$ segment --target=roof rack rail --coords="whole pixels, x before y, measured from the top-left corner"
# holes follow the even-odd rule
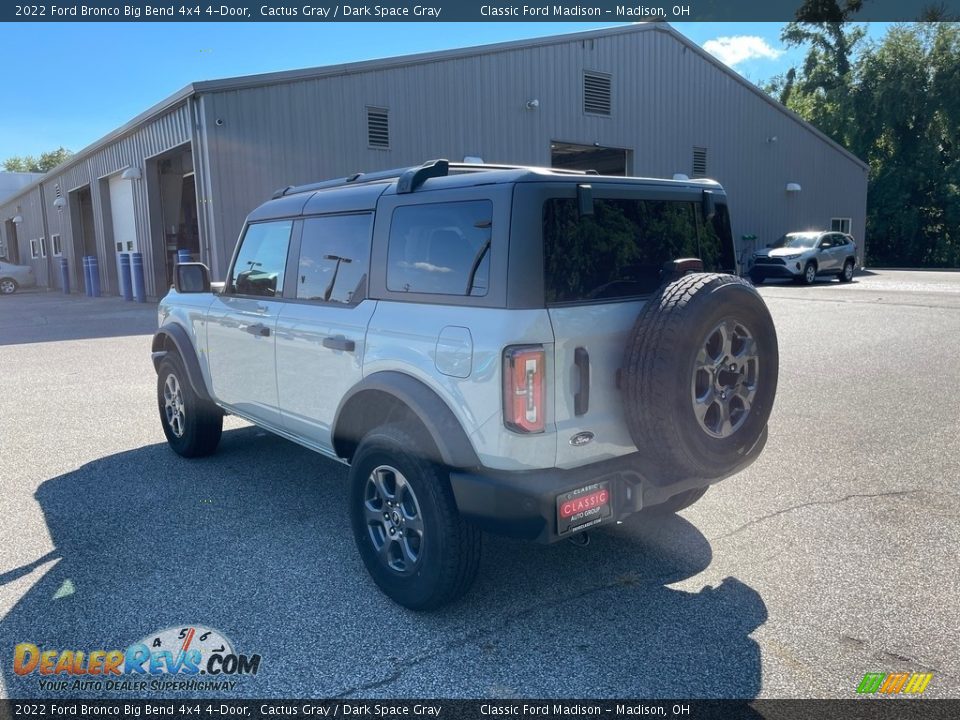
[[[426,162],[419,166],[407,167],[368,173],[358,172],[345,177],[296,186],[291,185],[273,192],[272,198],[276,199],[289,195],[351,185],[398,180],[397,192],[402,194],[413,192],[429,178],[445,176],[452,171],[460,173],[485,172],[500,170],[521,170],[527,167],[522,165],[453,163],[443,159],[439,159]],[[553,168],[551,172],[566,175],[598,175],[596,170],[587,171]]]

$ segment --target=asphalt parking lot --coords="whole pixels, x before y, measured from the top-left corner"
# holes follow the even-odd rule
[[[714,488],[695,506],[660,523],[632,522],[595,535],[590,546],[537,546],[487,537],[479,579],[468,598],[436,614],[415,614],[393,605],[375,590],[354,549],[345,510],[345,468],[230,417],[219,453],[202,461],[184,461],[166,448],[156,412],[149,339],[156,322],[153,307],[35,292],[0,298],[0,696],[21,698],[58,695],[12,672],[13,647],[23,641],[58,649],[121,649],[158,629],[195,624],[218,629],[242,652],[263,655],[258,675],[241,679],[225,697],[852,697],[865,672],[923,671],[934,673],[926,696],[960,698],[960,490],[960,273],[876,271],[846,286],[827,280],[808,287],[768,284],[760,288],[777,322],[781,356],[780,386],[766,451],[752,468]],[[117,697],[118,692],[69,693]]]

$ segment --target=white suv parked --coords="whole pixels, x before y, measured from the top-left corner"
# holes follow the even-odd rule
[[[678,511],[698,500],[709,486],[751,464],[762,450],[778,380],[778,349],[774,326],[762,298],[736,271],[725,193],[712,181],[673,181],[601,176],[525,167],[454,165],[442,160],[398,171],[359,175],[280,191],[249,215],[224,284],[213,284],[201,263],[177,265],[174,287],[161,303],[153,350],[161,424],[171,447],[186,458],[210,454],[219,442],[223,413],[231,413],[350,466],[350,512],[358,551],[379,588],[398,603],[414,609],[436,608],[467,591],[478,569],[482,530],[542,542],[573,538],[642,510]]]

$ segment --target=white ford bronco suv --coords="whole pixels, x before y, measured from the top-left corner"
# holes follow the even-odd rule
[[[224,283],[211,283],[208,268],[196,262],[176,266],[174,287],[159,305],[159,327],[152,344],[160,419],[170,447],[185,458],[212,454],[219,443],[223,415],[228,412],[349,466],[351,523],[360,555],[377,585],[395,602],[413,609],[437,608],[466,592],[478,570],[482,531],[543,542],[574,538],[643,510],[676,512],[701,498],[708,486],[750,465],[763,449],[778,379],[778,345],[772,317],[752,285],[738,277],[725,192],[710,180],[666,181],[524,167],[455,164],[439,160],[403,170],[363,174],[280,191],[248,216]]]

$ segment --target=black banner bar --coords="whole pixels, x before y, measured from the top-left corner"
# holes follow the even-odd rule
[[[432,22],[503,21],[597,22],[602,23],[649,21],[687,22],[692,21],[790,21],[801,15],[807,20],[836,20],[846,5],[845,0],[669,0],[640,0],[633,2],[598,0],[523,3],[498,0],[483,2],[476,0],[387,0],[371,2],[333,3],[322,0],[248,1],[238,0],[190,2],[88,0],[84,2],[4,3],[0,9],[0,22],[73,22],[96,21],[135,22],[249,22],[253,21],[360,22],[428,21]],[[847,19],[858,21],[960,20],[960,0],[863,0],[861,10],[848,14]]]
[[[600,718],[677,718],[683,720],[913,720],[945,720],[960,717],[960,700],[905,699],[892,697],[843,700],[546,700],[504,699],[500,700],[236,700],[159,699],[155,700],[0,700],[0,718],[31,718],[38,720],[57,718],[196,718],[200,720],[232,718],[264,719],[305,718],[332,720],[557,720]]]

